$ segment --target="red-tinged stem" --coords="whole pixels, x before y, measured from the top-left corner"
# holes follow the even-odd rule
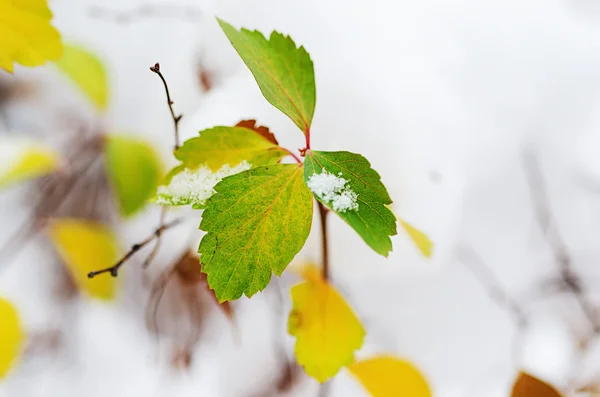
[[[284,148],[280,148],[283,150],[288,153],[291,157],[293,157],[296,162],[301,163],[302,163],[302,161],[298,156],[288,149]]]
[[[305,132],[304,130],[306,141],[306,147],[302,149],[300,149],[300,154],[303,158],[304,157],[307,151],[310,150],[311,146],[310,145],[310,128],[308,127],[307,126]]]

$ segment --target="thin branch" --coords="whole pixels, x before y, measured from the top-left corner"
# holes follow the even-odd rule
[[[112,277],[117,277],[119,269],[136,253],[148,244],[154,240],[160,237],[161,234],[166,230],[179,224],[184,220],[181,218],[177,218],[172,221],[168,223],[162,225],[156,229],[153,233],[140,243],[134,244],[128,252],[114,265],[110,267],[96,271],[88,273],[88,278],[92,278],[101,274],[106,273],[110,273]]]
[[[176,116],[173,107],[174,102],[171,99],[170,92],[166,81],[160,70],[160,64],[155,62],[155,65],[150,67],[150,70],[159,76],[163,84],[166,93],[168,106],[173,120],[174,126],[174,140],[175,138],[174,150],[176,150],[180,147],[179,138],[179,123],[184,114],[180,114]]]
[[[161,209],[160,215],[159,226],[158,230],[161,230],[157,236],[157,237],[152,250],[142,265],[142,269],[146,269],[155,258],[160,248],[162,239],[161,238],[163,230],[164,232],[165,219],[168,207],[164,206]]]
[[[574,271],[571,257],[565,244],[557,228],[555,220],[550,209],[550,205],[546,186],[543,175],[535,155],[531,150],[524,150],[522,157],[522,165],[528,184],[537,221],[544,236],[551,250],[555,260],[559,267],[561,282],[572,294],[592,327],[595,333],[600,333],[600,326],[596,319],[596,309],[589,300],[587,293],[581,281],[581,277]]]
[[[318,205],[320,217],[321,234],[322,246],[322,274],[324,280],[329,280],[330,276],[329,261],[328,236],[327,231],[327,216],[329,211],[322,203],[318,202]]]
[[[459,259],[464,266],[468,270],[487,292],[491,300],[495,302],[500,308],[506,308],[514,319],[518,327],[525,326],[527,318],[524,311],[518,303],[510,297],[494,274],[485,263],[481,257],[471,248],[463,247],[459,252]]]

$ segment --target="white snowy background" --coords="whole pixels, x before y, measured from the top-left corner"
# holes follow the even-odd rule
[[[328,150],[346,150],[363,153],[380,173],[394,200],[397,213],[428,234],[435,244],[434,258],[426,261],[402,231],[394,239],[394,252],[386,259],[373,253],[341,220],[331,217],[331,257],[333,278],[367,327],[368,336],[359,358],[386,351],[411,360],[426,374],[436,397],[506,397],[517,373],[522,368],[564,390],[600,381],[600,339],[590,334],[588,321],[570,292],[544,294],[560,269],[537,221],[522,159],[524,148],[535,154],[547,187],[552,217],[590,300],[600,305],[600,8],[593,0],[199,0],[195,1],[53,0],[55,23],[67,40],[88,46],[103,58],[110,72],[111,104],[105,120],[97,120],[76,91],[52,67],[17,71],[15,77],[38,86],[34,97],[9,104],[3,111],[1,129],[48,137],[62,128],[61,113],[73,108],[108,131],[125,131],[152,140],[167,158],[172,144],[172,124],[160,82],[147,68],[158,60],[171,88],[176,110],[183,113],[182,132],[186,139],[204,128],[254,118],[274,131],[282,144],[294,148],[302,146],[302,137],[291,122],[263,99],[254,81],[215,23],[215,14],[236,26],[288,33],[307,48],[316,66],[317,104],[313,127],[313,147]],[[285,333],[285,318],[277,316],[275,286],[250,300],[243,298],[234,304],[236,332],[219,311],[209,312],[208,326],[193,351],[191,368],[182,370],[171,366],[169,337],[158,340],[145,327],[141,264],[144,252],[123,271],[123,293],[114,305],[80,299],[65,305],[53,297],[55,270],[41,240],[26,245],[10,264],[1,264],[0,294],[14,301],[31,336],[52,330],[60,334],[58,347],[30,352],[0,386],[0,397],[257,396],[276,379],[280,370],[275,344]],[[164,235],[163,247],[148,273],[152,279],[187,247],[197,247],[199,215],[187,212],[188,223]],[[25,187],[0,194],[0,238],[9,238],[27,212]],[[118,227],[124,248],[146,237],[158,224],[158,210],[152,209]],[[509,309],[491,298],[480,269],[489,269],[503,290],[523,308],[528,327],[518,328]],[[332,383],[331,397],[367,396],[344,370]],[[287,396],[317,396],[317,383],[305,378]],[[313,236],[296,260],[319,260],[318,236]],[[217,86],[205,94],[198,83],[200,69],[209,74]],[[148,8],[169,10],[168,15],[134,14]],[[114,12],[134,13],[129,20],[114,20]],[[280,285],[289,287],[294,277],[284,277]],[[294,341],[286,339],[290,355]]]

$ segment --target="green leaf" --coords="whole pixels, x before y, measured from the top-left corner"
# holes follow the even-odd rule
[[[284,113],[306,134],[310,129],[316,102],[316,91],[313,64],[309,55],[303,47],[297,48],[292,39],[277,32],[273,32],[268,41],[260,32],[243,29],[239,31],[224,21],[218,19],[219,24],[238,53],[253,74],[265,98],[275,107]]]
[[[63,56],[56,63],[59,69],[67,75],[81,90],[99,110],[106,110],[109,98],[109,90],[106,70],[101,60],[88,50],[79,46],[71,45],[64,45]]]
[[[370,163],[361,155],[343,151],[337,152],[323,152],[310,150],[306,154],[304,177],[308,186],[318,200],[335,212],[355,230],[371,248],[385,257],[392,249],[392,244],[389,236],[397,234],[395,215],[385,206],[392,202],[385,187],[381,182],[379,174],[370,167]]]
[[[105,149],[107,170],[112,186],[116,193],[121,212],[125,216],[130,216],[139,211],[155,193],[162,173],[162,165],[158,155],[150,144],[142,140],[116,135],[108,135]]]
[[[248,161],[253,167],[275,163],[288,154],[284,150],[253,129],[242,127],[217,126],[200,132],[200,136],[189,139],[174,153],[175,157],[181,161],[185,167],[193,169],[206,164],[212,171],[216,171],[225,165],[235,166],[244,161]]]
[[[311,194],[302,178],[302,165],[292,164],[276,164],[251,169],[223,179],[215,188],[216,194],[209,199],[199,228],[207,232],[199,246],[203,272],[207,273],[209,286],[213,289],[220,302],[237,299],[243,294],[249,297],[262,290],[268,285],[272,272],[279,276],[303,246],[310,232],[313,211]]]

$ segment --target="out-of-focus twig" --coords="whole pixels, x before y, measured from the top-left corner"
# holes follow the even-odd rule
[[[153,233],[144,240],[139,243],[133,245],[129,251],[114,265],[104,269],[102,269],[88,273],[88,277],[92,278],[104,273],[110,273],[114,277],[118,277],[118,272],[123,265],[136,253],[141,249],[151,242],[158,238],[164,231],[173,227],[181,223],[184,220],[181,218],[176,218],[170,222],[162,225],[157,228]]]
[[[502,285],[480,256],[472,248],[460,247],[458,254],[459,259],[466,269],[470,272],[486,291],[489,296],[500,308],[507,309],[515,321],[518,327],[523,327],[526,323],[527,318],[524,311],[517,301],[516,301],[507,293]]]
[[[88,9],[88,13],[92,18],[125,25],[137,21],[152,18],[167,18],[184,20],[193,23],[197,23],[202,14],[201,10],[197,7],[172,4],[156,4],[146,3],[125,11],[117,10],[99,6],[93,6]]]
[[[557,228],[556,222],[550,209],[550,204],[545,182],[535,153],[529,148],[523,151],[522,158],[522,166],[525,173],[531,196],[533,206],[538,224],[552,252],[555,261],[559,267],[561,284],[569,291],[571,292],[593,329],[594,333],[600,332],[600,325],[597,320],[596,310],[589,300],[587,293],[581,281],[581,277],[574,271],[571,257],[565,244]]]

